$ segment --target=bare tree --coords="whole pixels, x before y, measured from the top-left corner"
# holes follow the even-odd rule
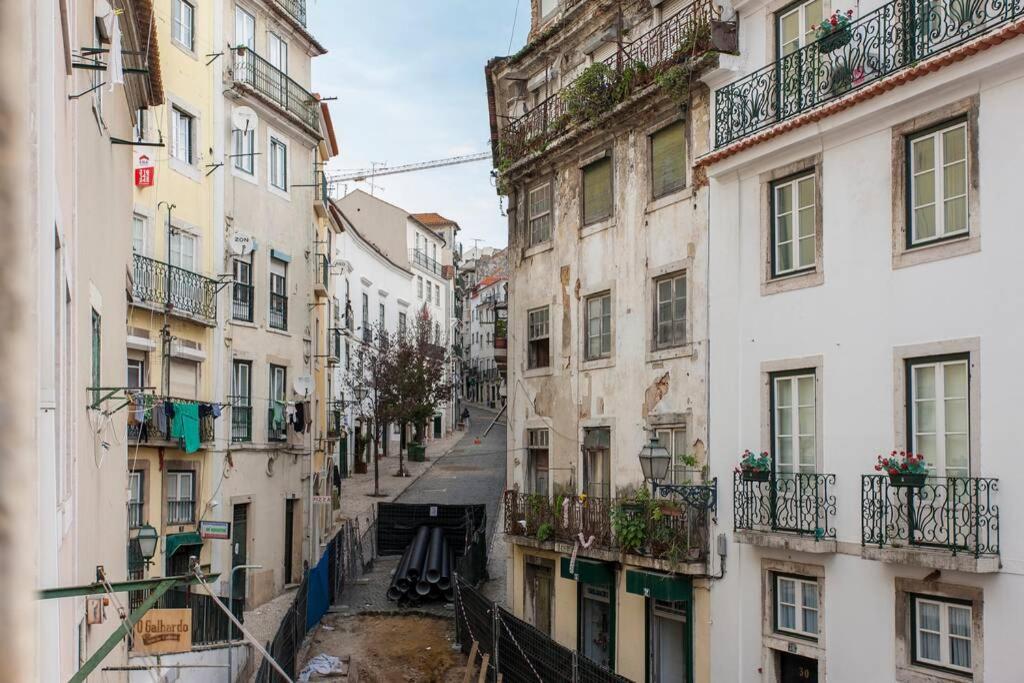
[[[378,326],[364,332],[365,336],[356,353],[355,362],[346,374],[346,382],[353,398],[357,413],[366,421],[370,422],[374,472],[374,497],[382,496],[379,485],[379,450],[381,438],[386,438],[386,425],[395,420],[395,397],[396,347],[386,330]]]

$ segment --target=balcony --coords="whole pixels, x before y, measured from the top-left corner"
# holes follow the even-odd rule
[[[287,330],[288,324],[288,297],[285,295],[271,292],[270,297],[269,326],[274,329],[281,330]]]
[[[217,315],[217,299],[218,283],[214,280],[185,269],[134,253],[133,270],[133,297],[145,303],[168,306],[171,311],[198,318],[207,323],[215,323]]]
[[[252,409],[250,397],[244,396],[233,396],[228,398],[230,404],[231,416],[231,441],[236,443],[252,441]]]
[[[234,50],[234,82],[245,86],[293,116],[311,131],[318,132],[318,101],[307,90],[265,59],[247,47]]]
[[[556,550],[571,553],[581,533],[585,540],[593,535],[593,543],[587,548],[579,547],[578,552],[582,555],[608,560],[620,559],[627,554],[636,558],[635,563],[658,568],[677,570],[679,564],[700,565],[693,571],[703,571],[708,545],[708,507],[684,501],[658,499],[652,504],[659,511],[649,515],[631,499],[608,499],[592,497],[558,496],[553,501],[544,496],[507,490],[504,495],[505,533],[523,540],[532,539],[530,544],[554,543]],[[630,543],[616,537],[613,528],[613,518],[616,514],[635,521],[639,536]]]
[[[716,91],[715,104],[715,147],[721,147],[778,123],[795,117],[901,71],[1024,16],[1024,4],[1019,0],[1007,2],[990,1],[972,3],[916,2],[909,0],[893,0],[850,23],[847,29],[810,44]]]
[[[718,16],[710,0],[695,0],[687,8],[629,43],[625,43],[603,62],[605,75],[595,96],[591,93],[582,104],[569,94],[592,75],[586,72],[524,114],[508,121],[501,133],[500,163],[511,164],[533,152],[543,150],[553,140],[575,126],[596,118],[594,109],[609,110],[637,90],[654,82],[657,75],[675,65],[702,57],[712,46],[711,22]]]
[[[872,559],[934,568],[977,573],[999,571],[999,508],[995,498],[998,488],[998,479],[970,477],[929,477],[924,485],[917,487],[894,486],[887,475],[863,475],[862,480],[862,555]]]
[[[411,262],[433,274],[440,275],[441,271],[441,266],[438,261],[428,256],[425,252],[418,249],[411,249],[409,258]],[[431,299],[428,295],[427,300]]]
[[[330,271],[330,262],[329,257],[325,254],[315,254],[316,272],[316,276],[314,280],[314,290],[316,294],[323,297],[327,296],[328,292]]]
[[[328,348],[327,355],[327,359],[328,365],[336,365],[340,363],[342,348],[342,328],[330,328],[328,331],[328,339],[327,344]]]
[[[170,437],[170,421],[158,415],[158,411],[163,411],[163,403],[157,403],[146,410],[145,420],[138,422],[129,422],[127,429],[127,436],[130,444],[140,443],[161,446],[179,446],[178,439]],[[213,414],[199,414],[200,441],[205,444],[213,441],[215,431]],[[178,404],[189,404],[200,403],[194,399],[185,399],[173,397],[159,397],[158,401],[168,401]]]
[[[253,323],[253,315],[254,289],[252,285],[235,282],[233,285],[232,300],[232,319],[240,321]]]
[[[283,8],[286,12],[304,27],[307,25],[306,12],[306,4],[305,0],[276,0],[277,4]]]
[[[738,471],[734,476],[733,502],[734,510],[734,530],[738,541],[766,547],[774,547],[807,552],[836,552],[836,531],[834,525],[837,503],[834,491],[836,477],[832,474],[784,474],[771,472],[767,481],[746,481]]]
[[[327,438],[332,439],[337,439],[341,437],[343,430],[343,422],[342,403],[337,401],[330,401],[327,406]]]

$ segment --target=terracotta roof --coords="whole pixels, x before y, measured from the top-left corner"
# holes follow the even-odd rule
[[[140,37],[140,46],[142,50],[147,52],[146,56],[150,89],[150,106],[161,105],[164,101],[164,95],[156,23],[152,0],[134,0],[137,30]]]
[[[507,280],[507,276],[501,275],[493,275],[485,278],[478,283],[474,289],[474,296],[478,295],[479,292],[485,288],[495,283]]]
[[[420,223],[428,227],[441,227],[451,225],[458,225],[455,221],[446,218],[436,213],[416,213],[411,215]]]
[[[327,130],[327,136],[330,143],[330,148],[335,155],[340,151],[338,145],[336,134],[329,108],[328,103],[321,100],[319,94],[315,95],[320,102],[321,111]]]
[[[755,145],[849,108],[861,102],[881,95],[907,82],[918,79],[943,67],[961,61],[967,57],[1002,43],[1024,32],[1024,19],[953,49],[875,82],[849,95],[760,132],[749,136],[699,158],[694,167],[701,172],[708,166],[738,153]]]

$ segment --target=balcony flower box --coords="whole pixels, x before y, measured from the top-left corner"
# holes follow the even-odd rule
[[[741,478],[743,481],[758,482],[769,482],[771,472],[767,471],[751,471],[745,470],[741,472]]]
[[[928,468],[923,455],[917,454],[903,450],[899,451],[893,450],[888,457],[878,456],[875,471],[888,473],[890,485],[894,487],[919,488],[925,484],[928,476]]]
[[[833,13],[831,17],[824,21],[815,28],[815,33],[817,40],[817,49],[822,54],[828,54],[848,44],[852,39],[852,33],[850,29],[853,11],[849,10],[844,14],[837,12]]]
[[[919,474],[903,474],[889,475],[890,485],[896,487],[919,488],[926,484],[927,476],[926,472]]]
[[[768,482],[770,478],[772,461],[770,455],[764,451],[757,455],[748,449],[743,452],[741,459],[736,471],[740,473],[742,481]]]

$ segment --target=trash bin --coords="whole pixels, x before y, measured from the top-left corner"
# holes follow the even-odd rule
[[[416,443],[410,443],[408,446],[408,458],[410,462],[425,462],[425,448],[422,444]]]

